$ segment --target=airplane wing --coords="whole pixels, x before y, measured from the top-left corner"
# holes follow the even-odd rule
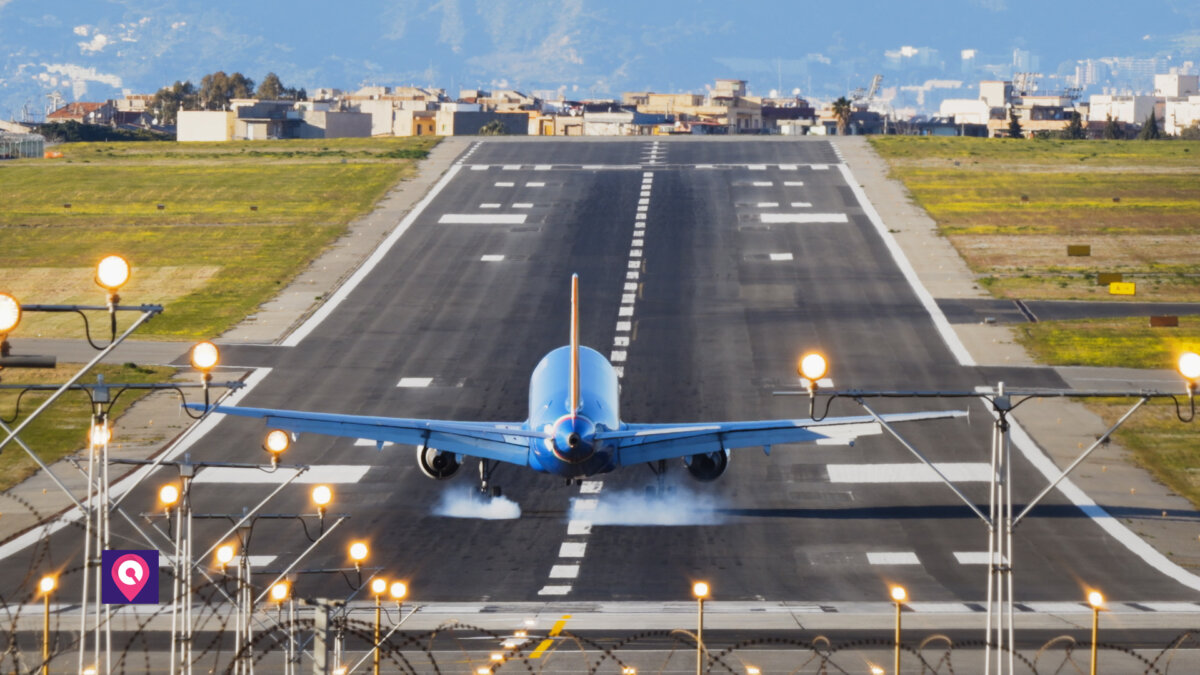
[[[676,424],[629,424],[620,430],[597,433],[596,438],[615,443],[621,466],[746,447],[761,447],[769,454],[771,445],[807,442],[845,444],[860,436],[881,434],[882,428],[870,415],[817,420],[804,419]],[[882,419],[889,423],[961,417],[966,415],[965,411],[880,414]]]
[[[466,422],[365,416],[226,406],[215,406],[213,412],[229,415],[264,419],[268,427],[296,433],[308,433],[373,440],[380,444],[387,442],[432,447],[443,452],[528,466],[528,438],[547,439],[548,434],[526,430],[521,422]],[[203,404],[186,404],[189,409],[204,411]]]

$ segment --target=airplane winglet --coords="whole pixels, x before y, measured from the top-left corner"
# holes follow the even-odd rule
[[[578,274],[573,274],[571,290],[571,317],[570,338],[571,372],[569,412],[573,416],[578,412],[580,401],[580,393],[579,336],[578,281]]]

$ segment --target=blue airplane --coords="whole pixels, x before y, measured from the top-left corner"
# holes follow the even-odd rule
[[[630,465],[647,464],[658,477],[660,490],[667,460],[681,458],[692,478],[707,482],[719,478],[728,467],[730,450],[760,446],[768,456],[772,445],[813,442],[848,444],[859,436],[882,433],[877,421],[868,416],[833,418],[662,424],[633,424],[620,421],[618,375],[604,355],[579,343],[578,275],[572,275],[570,343],[546,354],[534,369],[530,380],[527,421],[521,422],[477,422],[379,417],[226,406],[215,406],[215,413],[265,419],[268,427],[298,434],[309,433],[374,440],[379,449],[387,442],[417,446],[416,459],[421,472],[439,481],[455,476],[466,457],[479,459],[480,494],[498,497],[500,488],[490,484],[494,469],[502,464],[510,464],[565,478],[570,482]],[[881,415],[889,423],[965,416],[961,410]],[[204,405],[188,404],[190,408],[204,410]]]

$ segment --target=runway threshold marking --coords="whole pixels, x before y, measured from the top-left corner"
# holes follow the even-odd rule
[[[515,225],[524,224],[527,218],[527,214],[495,214],[485,213],[483,214],[444,214],[439,219],[438,224],[468,224],[491,225]]]
[[[554,641],[551,639],[560,635],[571,615],[565,615],[554,624],[548,634],[548,638],[543,640],[530,654],[529,658],[534,659],[541,658],[544,653],[552,646]]]
[[[844,213],[764,213],[760,215],[760,222],[771,224],[815,224],[848,223],[848,216]]]
[[[825,467],[832,483],[939,483],[941,479],[933,469],[922,463],[874,463],[870,464],[830,464]],[[936,469],[953,482],[989,482],[992,469],[989,463],[952,462],[934,463]]]
[[[206,484],[280,484],[291,478],[298,472],[294,469],[279,468],[272,472],[248,470],[238,467],[218,467],[205,468],[198,472],[192,482]],[[314,484],[318,483],[345,484],[360,482],[370,469],[371,465],[314,465],[294,480],[293,484]]]

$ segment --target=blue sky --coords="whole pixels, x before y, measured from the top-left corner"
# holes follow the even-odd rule
[[[353,88],[366,84],[406,84],[561,91],[569,97],[616,95],[625,90],[698,91],[717,77],[743,77],[758,95],[774,89],[822,98],[866,85],[875,72],[885,73],[885,85],[909,84],[944,75],[936,69],[914,66],[886,69],[886,53],[906,45],[931,48],[956,78],[961,49],[977,49],[982,63],[1010,63],[1014,47],[1037,54],[1042,72],[1054,73],[1064,62],[1109,56],[1163,56],[1200,61],[1200,2],[1181,1],[1057,3],[1023,0],[927,0],[917,3],[863,1],[851,4],[806,1],[739,3],[703,0],[646,2],[623,0],[352,0],[340,6],[326,1],[232,2],[225,0],[0,0],[0,117],[8,118],[27,101],[40,108],[49,92],[59,89],[67,100],[96,100],[119,94],[122,89],[148,93],[177,79],[197,80],[213,70],[240,71],[259,81],[268,70],[278,73],[287,86]]]

